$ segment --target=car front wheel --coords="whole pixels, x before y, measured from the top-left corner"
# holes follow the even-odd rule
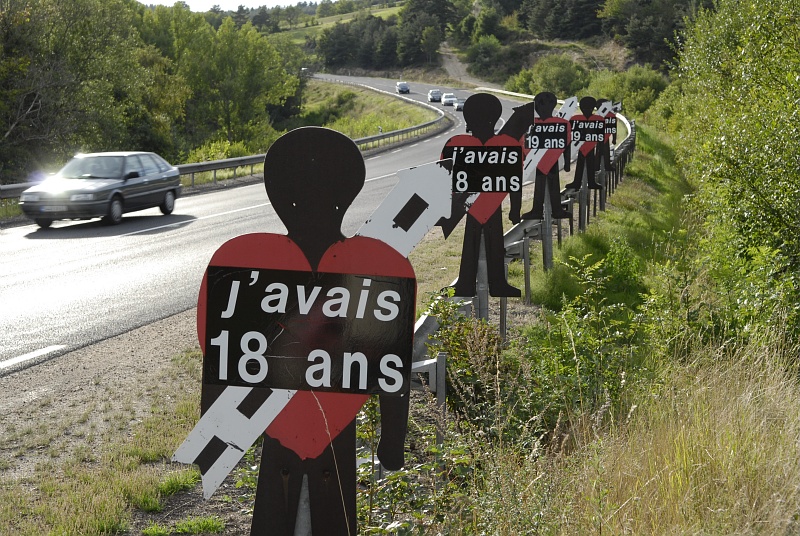
[[[36,218],[35,222],[40,228],[45,229],[49,228],[52,225],[53,221],[52,219],[40,218]]]
[[[159,207],[162,214],[167,215],[171,214],[173,212],[175,204],[175,195],[173,191],[168,191],[165,195],[163,200]]]
[[[123,212],[123,208],[122,199],[118,196],[114,196],[110,202],[107,215],[102,220],[105,224],[112,225],[116,225],[120,223],[122,219]]]

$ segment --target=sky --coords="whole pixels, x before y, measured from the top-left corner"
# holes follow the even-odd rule
[[[218,5],[223,11],[237,11],[240,4],[248,8],[257,8],[263,5],[270,7],[279,6],[296,5],[298,0],[183,0],[193,12],[205,12],[211,9],[214,5]],[[138,0],[143,4],[148,5],[152,4],[170,6],[174,5],[175,0]]]

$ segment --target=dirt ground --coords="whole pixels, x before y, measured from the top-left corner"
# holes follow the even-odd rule
[[[460,61],[454,51],[444,42],[439,51],[443,69],[445,70],[450,78],[457,80],[476,86],[483,87],[500,88],[499,86],[479,79],[469,74],[465,64]]]
[[[104,437],[109,431],[122,438],[131,433],[136,425],[149,415],[157,392],[152,386],[159,385],[172,366],[171,359],[183,350],[197,349],[195,321],[196,311],[192,309],[174,316],[66,354],[42,364],[1,377],[0,426],[0,457],[10,460],[2,474],[4,479],[26,485],[25,481],[40,464],[57,464],[82,449],[100,449]],[[199,487],[193,492],[177,494],[169,499],[162,513],[145,515],[135,511],[130,534],[139,534],[151,521],[165,525],[188,518],[216,515],[225,522],[227,535],[249,534],[249,516],[233,501],[222,500],[224,496],[236,496],[240,491],[227,481],[210,501],[204,501]],[[50,434],[31,431],[31,426],[38,431],[49,430]],[[31,443],[26,438],[39,436]]]

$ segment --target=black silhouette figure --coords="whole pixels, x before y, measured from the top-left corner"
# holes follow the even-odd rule
[[[495,297],[521,297],[521,291],[509,284],[505,276],[503,230],[501,203],[506,193],[481,193],[467,213],[460,269],[454,291],[456,296],[471,297],[476,295],[477,271],[481,239],[483,235],[486,253],[489,294]],[[468,97],[464,103],[463,112],[468,134],[453,136],[445,145],[442,151],[442,158],[453,158],[458,147],[481,146],[506,146],[521,145],[521,138],[532,121],[533,115],[529,105],[519,107],[499,133],[495,134],[494,128],[502,113],[502,104],[496,96],[479,92]],[[453,216],[446,222],[442,222],[447,237],[447,227],[452,228],[463,215],[463,205],[458,202],[463,196],[454,191]],[[521,191],[512,193],[510,219],[514,224],[519,222]],[[485,219],[480,215],[488,212],[492,213]],[[530,118],[524,123],[526,114]]]
[[[595,182],[595,175],[598,169],[597,163],[596,142],[584,142],[585,147],[592,147],[587,151],[583,146],[578,152],[575,168],[575,173],[574,180],[570,183],[566,185],[566,189],[580,190],[584,171],[585,170],[587,177],[587,184],[590,189],[601,189],[600,185]],[[593,115],[597,102],[595,98],[587,96],[580,99],[579,105],[582,115],[573,116],[572,121],[587,121],[593,118],[600,118],[600,116]]]
[[[610,110],[604,118],[604,134],[603,141],[597,145],[598,164],[598,168],[603,164],[606,171],[613,171],[614,168],[611,159],[610,148],[612,143],[616,146],[617,138],[617,118],[614,112]],[[608,102],[608,99],[597,99],[597,104],[598,110],[604,103]]]
[[[535,177],[534,194],[532,210],[522,215],[521,219],[542,219],[545,197],[545,186],[549,196],[553,219],[567,218],[572,217],[570,213],[561,206],[558,157],[563,154],[565,171],[570,171],[570,129],[568,120],[551,116],[557,104],[557,97],[552,92],[541,92],[535,96],[534,101],[535,109],[539,117],[534,123],[557,124],[564,125],[564,149],[548,149],[551,153],[542,158],[548,161],[536,167]],[[542,168],[547,169],[548,164],[550,167],[548,171],[542,171]]]
[[[274,209],[287,228],[287,236],[298,245],[315,271],[331,246],[340,241],[348,241],[340,231],[345,213],[363,187],[366,172],[362,155],[352,140],[333,130],[307,126],[285,134],[274,143],[265,157],[264,180],[267,193]],[[356,425],[354,414],[352,422],[333,439],[321,455],[312,459],[303,459],[277,439],[265,433],[251,530],[251,534],[293,536],[304,474],[308,480],[312,533],[316,535],[353,536],[357,534],[356,498]],[[403,450],[408,418],[408,396],[380,396],[381,434],[378,455],[384,467],[395,471],[403,466]],[[367,397],[342,393],[314,393],[300,390],[290,402],[305,394],[308,411],[317,411],[318,398],[325,394],[343,397],[355,397],[356,412]],[[301,419],[295,424],[299,428],[310,426]],[[317,333],[305,336],[310,338],[330,335]],[[302,339],[299,344],[314,345]],[[327,415],[337,407],[325,409]]]

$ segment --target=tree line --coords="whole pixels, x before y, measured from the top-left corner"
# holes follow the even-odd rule
[[[129,149],[153,150],[173,161],[181,161],[192,149],[217,141],[246,141],[248,151],[262,152],[277,135],[272,126],[274,120],[296,113],[302,80],[299,75],[304,59],[301,49],[278,37],[267,38],[250,24],[239,26],[228,16],[215,28],[203,14],[193,13],[183,4],[148,8],[134,0],[4,0],[0,12],[0,126],[0,180],[5,183],[27,181],[31,171],[51,167],[78,151],[95,151]]]
[[[406,0],[398,18],[383,20],[367,16],[327,29],[316,43],[316,51],[326,66],[349,65],[370,68],[376,61],[375,56],[356,51],[374,44],[382,48],[380,66],[402,66],[428,59],[423,42],[426,30],[428,39],[450,40],[460,47],[478,46],[487,36],[496,39],[499,47],[520,50],[522,45],[536,39],[573,41],[597,39],[612,39],[627,48],[637,63],[650,65],[665,72],[675,54],[676,37],[696,15],[700,9],[712,7],[712,0],[653,0],[646,2],[631,0],[479,0],[475,2],[464,0]],[[524,58],[514,57],[511,51],[493,56],[491,63],[496,64],[500,59],[512,71],[525,67]],[[366,43],[358,40],[364,30],[368,36]],[[387,50],[395,45],[395,56],[390,58]]]

